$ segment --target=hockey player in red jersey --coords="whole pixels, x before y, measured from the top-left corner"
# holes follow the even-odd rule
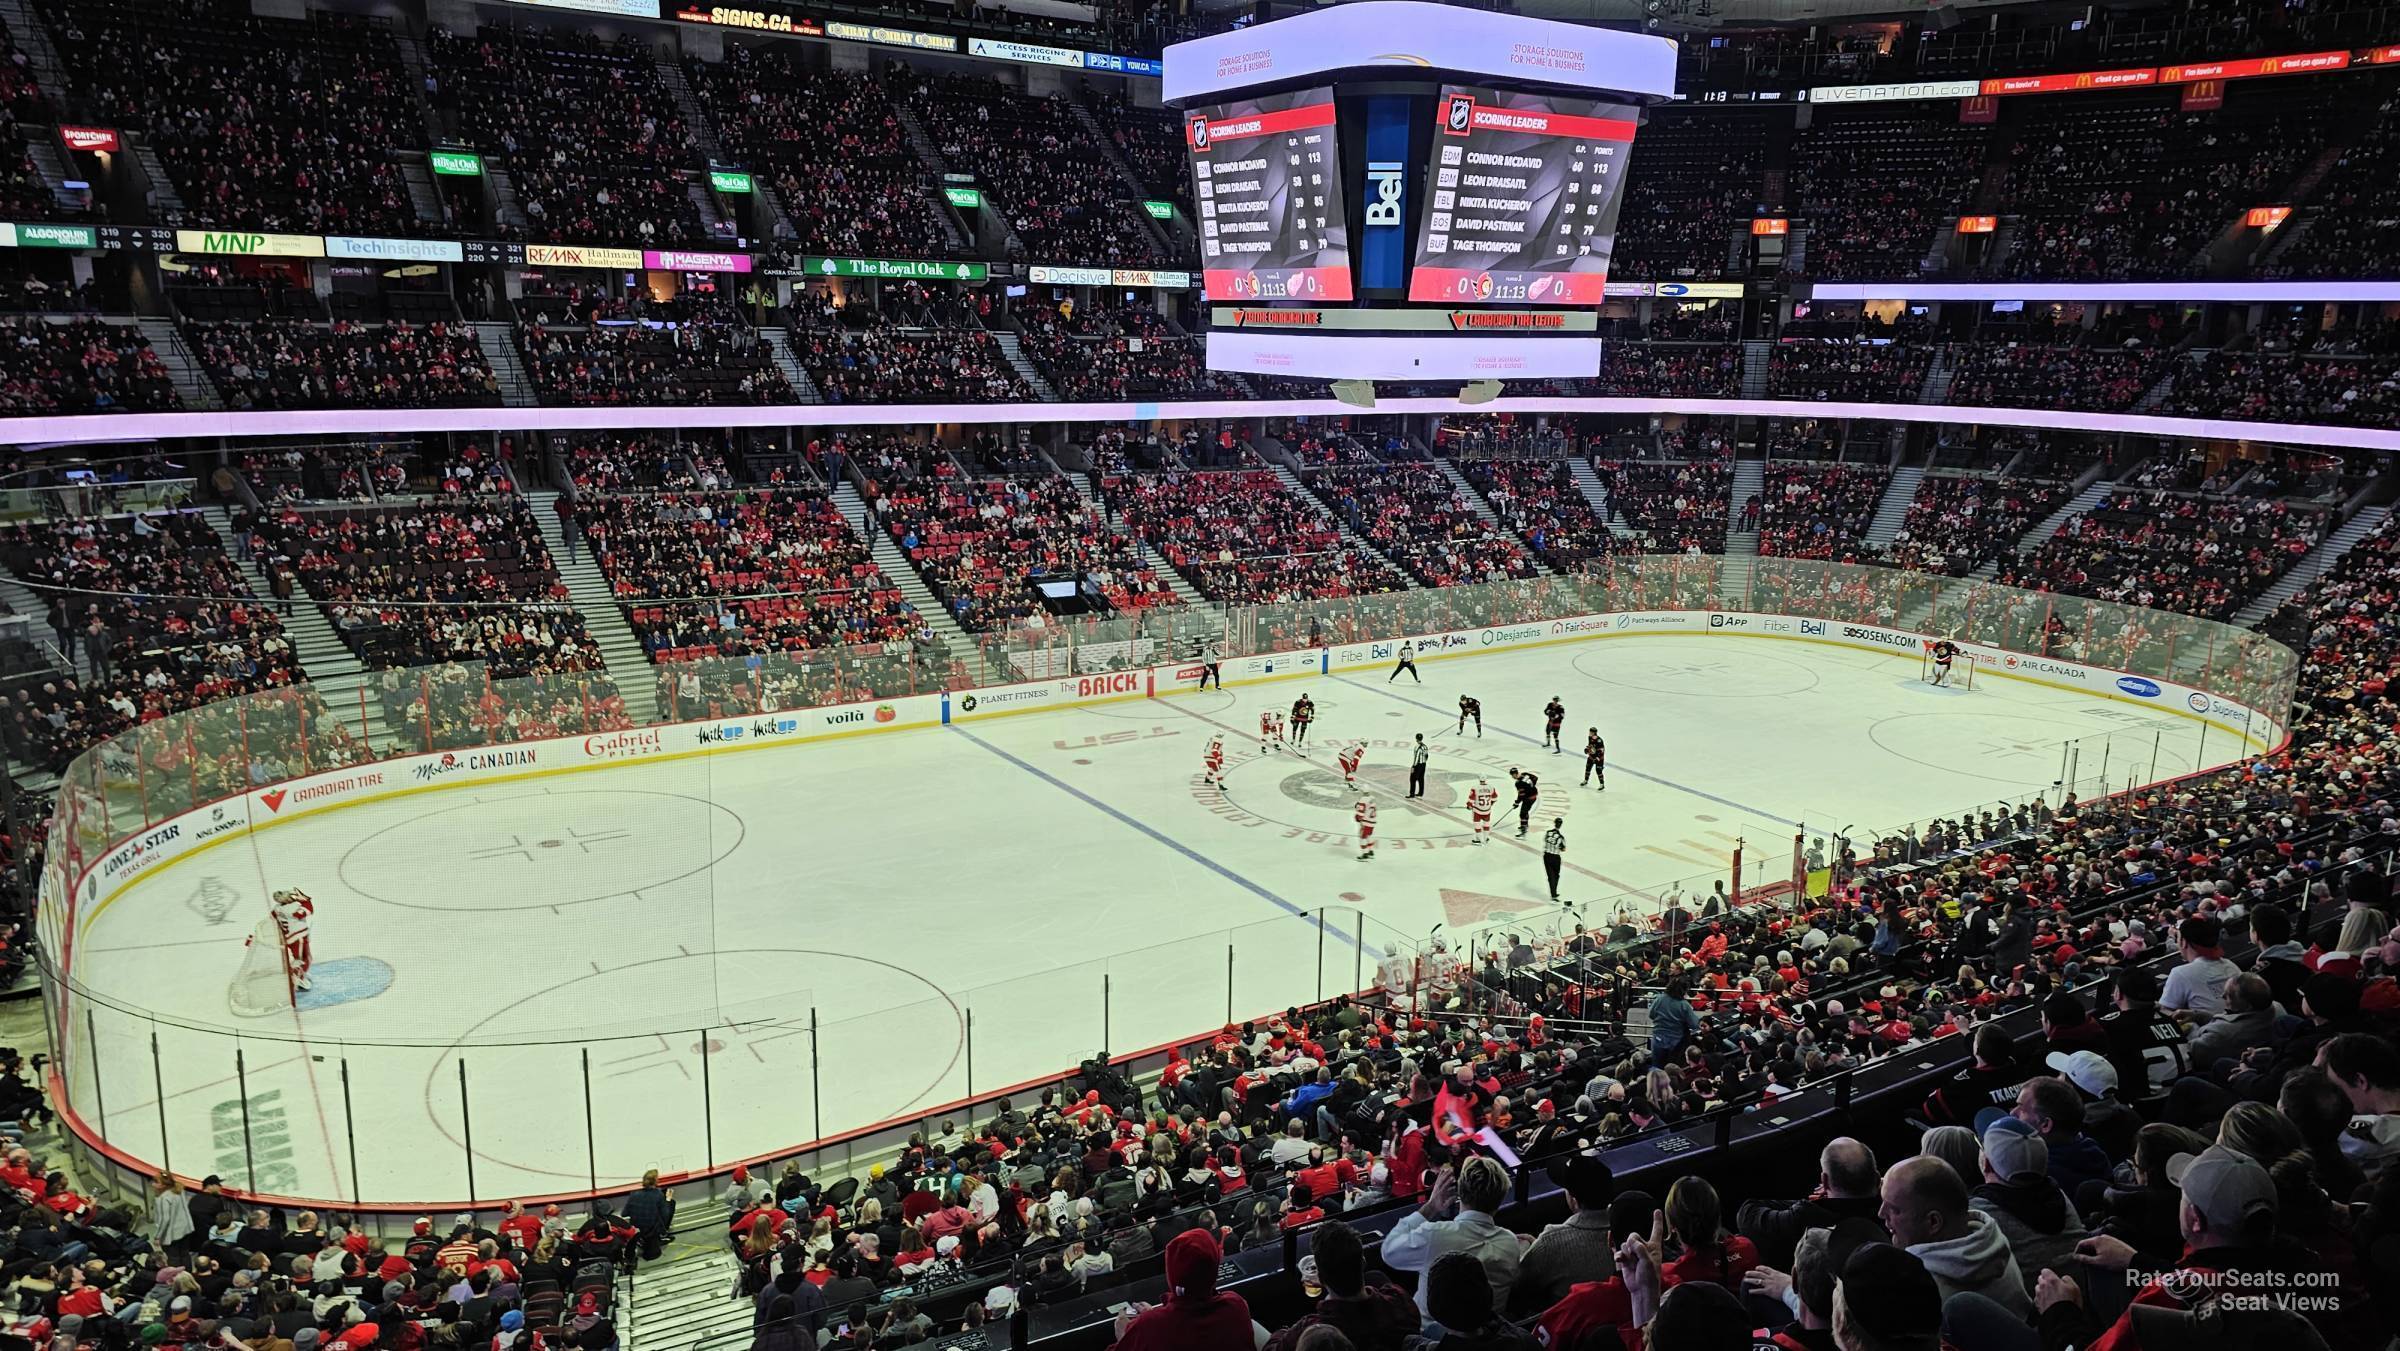
[[[1480,845],[1488,842],[1492,830],[1494,809],[1497,799],[1497,791],[1485,779],[1479,779],[1477,784],[1467,792],[1466,802],[1471,818],[1475,844]]]
[[[1283,738],[1283,715],[1273,708],[1260,712],[1260,733],[1262,753],[1270,753],[1277,749]]]
[[[310,990],[309,972],[312,962],[310,929],[315,903],[305,892],[296,888],[273,893],[271,913],[283,938],[288,966],[297,990]]]
[[[1217,788],[1223,788],[1224,749],[1223,734],[1213,734],[1205,751],[1203,781]]]
[[[1348,786],[1355,788],[1357,784],[1355,775],[1363,759],[1364,747],[1363,741],[1354,741],[1344,745],[1339,753],[1337,762]]]
[[[1375,843],[1374,839],[1377,807],[1372,797],[1362,795],[1358,800],[1354,809],[1354,818],[1357,824],[1360,846],[1359,860],[1371,860],[1374,856]]]

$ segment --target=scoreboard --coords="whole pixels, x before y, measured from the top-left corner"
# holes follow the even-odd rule
[[[1452,303],[1595,305],[1601,302],[1623,192],[1626,155],[1639,124],[1639,108],[1518,91],[1449,87],[1442,91],[1428,205],[1423,213],[1407,298]]]
[[[1312,302],[1350,300],[1353,295],[1348,228],[1335,132],[1336,106],[1330,89],[1313,89],[1191,110],[1185,122],[1207,295],[1213,300],[1291,299]]]
[[[1626,177],[1646,105],[1672,98],[1675,45],[1665,39],[1416,0],[1357,0],[1168,47],[1161,96],[1182,115],[1208,299],[1252,308],[1239,326],[1211,325],[1207,356],[1213,369],[1357,379],[1530,378],[1596,374],[1600,352],[1594,325],[1529,323],[1539,310],[1598,306],[1606,286]],[[1281,304],[1297,311],[1280,323],[1268,313]],[[1492,324],[1463,317],[1491,306]]]

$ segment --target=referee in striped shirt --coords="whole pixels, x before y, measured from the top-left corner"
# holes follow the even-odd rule
[[[1546,832],[1543,838],[1543,863],[1548,883],[1550,898],[1553,902],[1558,901],[1563,857],[1566,844],[1563,832],[1563,818],[1554,818],[1553,824]]]

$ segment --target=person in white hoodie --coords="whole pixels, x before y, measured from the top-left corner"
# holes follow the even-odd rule
[[[1935,1279],[1944,1300],[1960,1292],[1982,1294],[2013,1315],[2030,1320],[2034,1311],[2027,1285],[2005,1234],[1990,1216],[1972,1208],[1969,1187],[1952,1166],[1940,1158],[1920,1155],[1899,1162],[1884,1175],[1879,1218],[1897,1245],[1919,1258]]]

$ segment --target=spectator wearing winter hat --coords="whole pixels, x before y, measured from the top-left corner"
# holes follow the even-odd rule
[[[1249,1351],[1254,1344],[1252,1323],[1246,1302],[1238,1295],[1215,1288],[1223,1253],[1214,1234],[1196,1228],[1177,1235],[1167,1246],[1164,1260],[1168,1298],[1162,1305],[1132,1305],[1118,1316],[1116,1346],[1119,1351]]]

